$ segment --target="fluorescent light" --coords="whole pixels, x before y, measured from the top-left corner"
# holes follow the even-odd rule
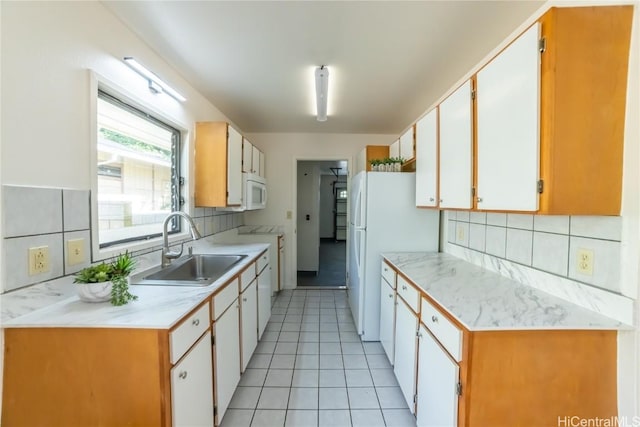
[[[155,74],[139,63],[132,57],[125,57],[124,60],[126,64],[143,77],[148,80],[150,91],[155,94],[164,93],[182,102],[187,101],[184,97],[172,88]]]
[[[323,66],[315,68],[315,73],[316,102],[317,112],[317,120],[322,122],[327,120],[327,108],[328,86],[329,71],[327,67],[323,65]]]

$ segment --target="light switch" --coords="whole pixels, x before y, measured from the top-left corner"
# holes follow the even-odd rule
[[[287,212],[286,210],[286,219],[292,219],[292,211],[288,210]]]
[[[69,266],[83,263],[85,259],[84,248],[84,238],[69,240],[67,242],[67,259]]]

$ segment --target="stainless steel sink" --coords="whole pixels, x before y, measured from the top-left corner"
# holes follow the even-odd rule
[[[146,275],[139,279],[132,278],[132,285],[157,285],[180,286],[207,286],[211,284],[223,275],[244,258],[248,256],[246,255],[195,254],[180,258],[176,260],[168,267],[156,271]]]

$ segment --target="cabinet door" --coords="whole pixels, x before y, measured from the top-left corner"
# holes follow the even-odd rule
[[[260,274],[257,279],[258,297],[258,339],[261,338],[271,315],[271,297],[272,293],[271,274],[271,266],[267,265]]]
[[[232,206],[241,204],[242,198],[242,135],[230,126],[228,128],[228,147],[227,170],[227,205]]]
[[[247,139],[243,138],[242,163],[242,171],[247,173],[251,172],[252,165],[253,145]]]
[[[393,158],[401,156],[400,155],[400,141],[399,139],[394,142],[394,143],[390,145],[389,150],[389,157]]]
[[[381,291],[380,300],[381,304],[380,317],[380,342],[391,364],[394,365],[394,341],[395,319],[395,292],[389,285],[384,278],[381,278]]]
[[[472,138],[472,113],[471,82],[467,81],[440,104],[439,111],[440,139],[439,148],[440,152],[439,157],[440,162],[439,171],[439,207],[444,208],[451,208],[470,209],[472,205],[472,177],[473,161]]]
[[[240,379],[240,345],[239,322],[239,306],[237,298],[232,305],[214,322],[215,336],[215,357],[214,370],[215,396],[217,407],[218,424],[224,415],[231,400],[233,394]]]
[[[437,177],[438,173],[437,162],[438,147],[437,140],[437,109],[434,109],[416,123],[416,206],[427,207],[434,207],[438,205],[437,198]]]
[[[174,427],[187,426],[212,426],[214,422],[212,355],[210,343],[210,336],[207,332],[182,360],[171,369],[172,424]]]
[[[241,326],[242,356],[242,372],[244,372],[253,353],[257,345],[258,337],[257,290],[257,282],[254,280],[241,294]]]
[[[405,161],[415,158],[414,151],[414,127],[412,126],[400,137],[400,155]]]
[[[283,289],[284,282],[285,266],[285,254],[284,247],[279,248],[278,263],[278,276],[277,291],[279,291]]]
[[[394,372],[407,403],[412,413],[415,411],[414,396],[415,392],[416,370],[417,330],[418,319],[404,302],[398,297],[396,303],[395,348],[395,355]]]
[[[537,211],[538,207],[538,198],[540,128],[539,115],[540,58],[538,46],[539,34],[539,24],[535,24],[483,68],[477,75],[477,209]]]
[[[422,324],[420,327],[417,396],[417,425],[423,427],[457,426],[458,397],[457,386],[459,379],[459,367],[439,345]]]
[[[254,146],[252,150],[252,165],[251,172],[255,174],[260,175],[259,167],[260,165],[260,152],[257,147]]]
[[[261,151],[258,153],[260,154],[259,169],[259,175],[262,177],[266,177],[265,164],[266,160],[265,158],[265,154]]]

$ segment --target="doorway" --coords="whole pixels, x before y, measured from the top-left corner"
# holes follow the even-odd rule
[[[347,181],[348,173],[346,160],[298,160],[297,168],[297,287],[306,287],[341,288],[346,286],[346,267],[347,205]]]

